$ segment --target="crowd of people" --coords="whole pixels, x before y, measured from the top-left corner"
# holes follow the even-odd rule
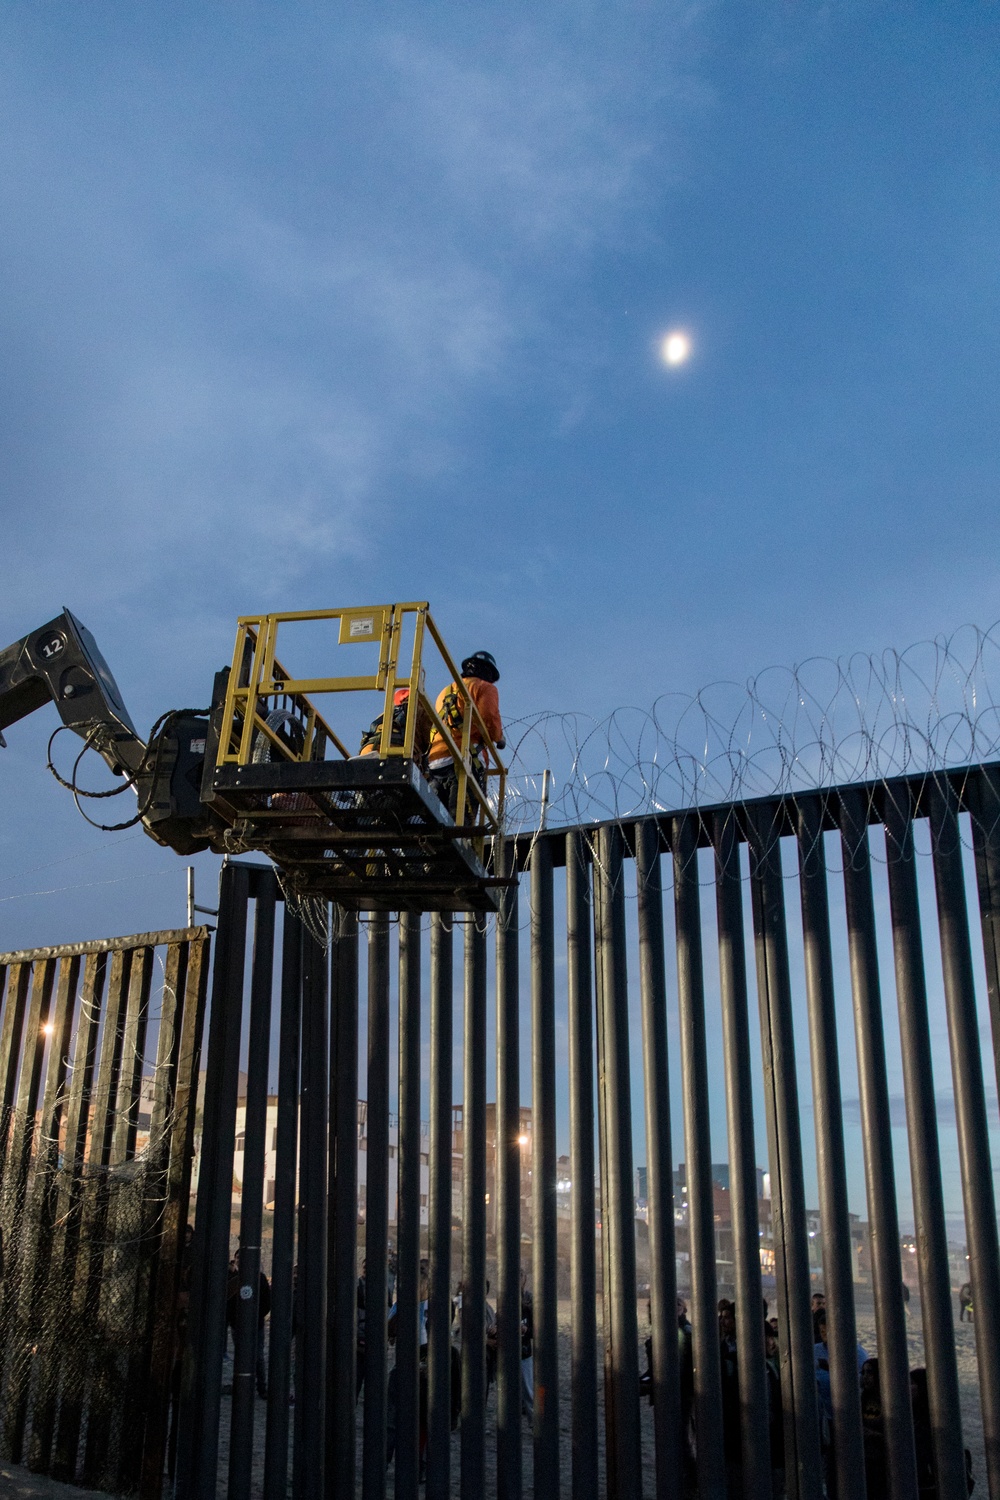
[[[743,1465],[736,1304],[724,1297],[717,1305],[723,1444],[730,1500],[741,1500]],[[855,1352],[860,1398],[865,1475],[869,1499],[889,1493],[878,1361],[859,1343]],[[824,1485],[828,1500],[851,1500],[838,1489],[834,1441],[834,1411],[828,1337],[829,1317],[824,1293],[812,1294],[813,1351]],[[683,1485],[685,1494],[697,1493],[697,1437],[693,1331],[684,1297],[676,1297]],[[778,1324],[764,1300],[762,1308],[768,1417],[768,1441],[774,1497],[785,1494],[785,1443]],[[363,1260],[356,1295],[357,1378],[356,1397],[359,1401],[364,1389],[366,1329],[380,1302],[385,1311],[388,1343],[396,1343],[399,1306],[396,1296],[397,1262],[390,1242],[385,1295],[373,1304]],[[935,1500],[940,1493],[936,1482],[926,1369],[916,1368],[909,1372],[920,1500]],[[419,1436],[421,1473],[425,1459],[428,1407],[427,1364],[430,1297],[429,1260],[419,1262],[418,1301]],[[520,1300],[521,1410],[529,1425],[533,1417],[533,1298],[522,1268]],[[451,1360],[451,1427],[458,1428],[461,1409],[461,1336],[464,1287],[461,1283],[450,1300]],[[271,1289],[264,1271],[259,1272],[255,1374],[258,1397],[267,1398],[266,1321],[270,1312]],[[484,1299],[486,1400],[495,1382],[498,1362],[498,1323],[487,1280]],[[226,1309],[226,1363],[230,1363],[229,1334],[235,1339],[240,1299],[247,1294],[240,1281],[237,1256],[230,1261]],[[394,1461],[398,1388],[395,1364],[389,1370],[387,1392],[387,1463]],[[646,1339],[647,1367],[640,1381],[640,1394],[654,1402],[652,1337]],[[182,1258],[185,1314],[191,1243],[189,1228]],[[971,1289],[960,1288],[960,1318],[972,1317]],[[973,1491],[972,1459],[966,1450],[968,1492]],[[293,1296],[293,1338],[296,1332],[297,1296]],[[179,1357],[173,1374],[179,1376]]]
[[[428,1314],[430,1306],[429,1261],[421,1258],[419,1270],[418,1299],[419,1387],[419,1436],[420,1470],[423,1475],[426,1450],[428,1405],[427,1396]],[[521,1312],[520,1335],[522,1413],[530,1423],[533,1415],[533,1303],[525,1272],[521,1270]],[[452,1432],[458,1427],[461,1413],[461,1360],[460,1345],[464,1283],[460,1283],[450,1302],[451,1400],[450,1418]],[[489,1298],[491,1283],[487,1280],[485,1284],[484,1310],[486,1397],[487,1402],[496,1376],[498,1353],[498,1327],[496,1310]],[[387,1462],[392,1463],[395,1449],[398,1384],[397,1371],[394,1364],[389,1371],[387,1405]],[[390,1345],[396,1343],[398,1302],[394,1303],[389,1288],[388,1337]],[[360,1370],[364,1357],[364,1326],[359,1323],[358,1361]],[[359,1298],[366,1297],[359,1280]]]
[[[722,1396],[723,1447],[730,1500],[738,1500],[743,1492],[742,1436],[738,1362],[736,1305],[724,1297],[717,1308]],[[858,1343],[855,1352],[862,1418],[863,1451],[867,1492],[871,1500],[889,1493],[878,1361]],[[824,1487],[828,1500],[852,1500],[838,1488],[833,1437],[834,1417],[828,1339],[828,1315],[824,1293],[816,1291],[812,1296],[813,1350]],[[681,1423],[681,1450],[685,1489],[690,1495],[697,1491],[697,1427],[694,1396],[694,1362],[692,1328],[684,1298],[677,1296],[677,1314]],[[774,1497],[785,1494],[785,1439],[781,1380],[778,1318],[769,1315],[766,1299],[762,1307],[768,1411],[768,1439]],[[919,1500],[937,1500],[939,1489],[936,1481],[926,1369],[917,1368],[910,1371],[910,1392],[913,1412]],[[639,1387],[653,1402],[652,1338],[646,1339],[647,1367]],[[971,1458],[966,1449],[967,1484],[970,1495],[973,1489]]]

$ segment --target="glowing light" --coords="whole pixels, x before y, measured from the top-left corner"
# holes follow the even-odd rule
[[[54,1032],[55,1028],[53,1023],[44,1023],[41,1028],[42,1033],[47,1036],[51,1036]]]
[[[528,1144],[528,1138],[526,1134],[521,1134],[518,1138],[518,1142],[521,1146]]]
[[[682,331],[672,331],[663,338],[661,345],[661,354],[664,361],[667,365],[676,366],[685,362],[690,356],[692,347],[690,337]]]

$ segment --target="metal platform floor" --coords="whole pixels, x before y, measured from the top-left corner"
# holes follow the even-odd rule
[[[413,759],[366,756],[345,760],[224,766],[216,771],[213,786],[216,802],[224,804],[232,817],[231,843],[245,850],[260,850],[277,864],[289,889],[297,894],[323,896],[349,909],[368,911],[495,911],[498,880],[485,865],[483,833],[471,826],[456,827]]]

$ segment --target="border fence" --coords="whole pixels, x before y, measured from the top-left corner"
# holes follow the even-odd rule
[[[1000,1075],[1000,766],[984,766],[521,835],[504,843],[503,872],[524,871],[522,889],[502,888],[493,955],[484,918],[432,915],[426,952],[420,918],[286,904],[272,868],[233,861],[223,868],[205,1063],[204,1107],[173,1482],[179,1500],[419,1497],[478,1496],[628,1500],[646,1494],[770,1500],[776,1469],[791,1500],[866,1494],[842,1075],[844,1026],[849,1011],[857,1063],[886,1480],[890,1500],[916,1497],[920,1454],[929,1455],[941,1500],[966,1495],[966,1472],[939,1131],[929,989],[943,987],[975,1327],[987,1493],[1000,1500],[1000,1256],[975,972],[982,956],[995,1068]],[[0,1060],[9,1133],[2,1200],[4,1233],[61,1130],[38,1115],[40,1034],[45,977],[32,992],[16,1105],[13,1090],[25,989],[25,955],[9,955]],[[930,1429],[914,1430],[886,1037],[894,1016],[879,952],[894,971]],[[719,1345],[710,1098],[724,1075],[738,1375],[735,1429],[725,1406]],[[388,1270],[391,1052],[398,1049],[395,1349],[370,1303],[358,1341],[358,1097],[367,1094],[366,1284],[384,1287]],[[828,1319],[832,1423],[822,1431],[817,1408],[800,1061],[808,1057]],[[777,1384],[767,1382],[754,1121],[764,1103],[778,1323]],[[693,1353],[689,1388],[678,1348],[672,1077],[679,1076]],[[90,1139],[111,1141],[106,1167],[134,1154],[134,1101],[119,1059],[115,1118],[98,1087]],[[557,1033],[564,1025],[568,1046],[570,1224],[559,1229],[557,1139]],[[648,1295],[637,1267],[633,1104],[641,1099],[645,1117]],[[529,1449],[523,1444],[521,1270],[531,1262],[534,1395]],[[271,1284],[267,1405],[255,1400],[261,1257],[266,1238]],[[4,1370],[4,1452],[24,1454],[15,1442],[19,1364],[8,1339]],[[496,1402],[487,1421],[486,1275],[496,1276]],[[22,1231],[19,1272],[4,1284],[4,1311],[33,1306],[25,1277],[39,1259]],[[496,994],[495,1157],[488,1160],[489,970]],[[120,1023],[103,1023],[135,1057],[133,985],[118,977]],[[421,1084],[429,1050],[427,1212],[421,1201]],[[833,872],[841,879],[849,984],[839,982]],[[932,852],[936,923],[918,881],[917,830]],[[722,1051],[709,1055],[707,977],[718,980]],[[982,949],[975,952],[965,852],[972,847]],[[650,1377],[642,1383],[640,1307],[649,1297]],[[367,1078],[359,1077],[360,984],[367,997]],[[570,1318],[560,1323],[560,1270],[568,1237]],[[452,1294],[461,1267],[460,1353],[452,1347]],[[676,997],[679,1068],[669,1056],[668,996]],[[228,1320],[235,1325],[231,1393],[222,1391]],[[452,1107],[462,1104],[462,1149],[457,1183]],[[522,922],[527,926],[528,1006],[522,1008]],[[875,899],[874,862],[884,863],[887,910]],[[632,1077],[634,1016],[641,1035],[641,1078]],[[455,1042],[461,1040],[462,1098],[453,1097]],[[229,1265],[234,1240],[239,1293],[233,1317]],[[521,1094],[531,1093],[531,1131],[526,1152]],[[162,1389],[163,1361],[152,1360],[149,1390]],[[781,1403],[781,1452],[773,1451],[775,1402]],[[461,978],[462,1026],[456,1039],[453,1000]],[[521,1077],[522,1041],[530,1044],[530,1079]],[[939,968],[924,957],[933,926]],[[82,1231],[73,1254],[94,1256]],[[147,1463],[142,1494],[158,1493]],[[241,1192],[233,1193],[239,1132]],[[48,1210],[53,1242],[63,1220]]]
[[[209,931],[195,928],[0,955],[0,1125],[2,1268],[0,1291],[0,1456],[60,1479],[123,1494],[159,1495],[168,1442],[167,1413],[177,1344],[184,1227],[187,1219],[199,1049],[206,989]]]

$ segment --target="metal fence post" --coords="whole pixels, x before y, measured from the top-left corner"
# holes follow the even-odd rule
[[[230,1440],[228,1500],[249,1500],[252,1479],[255,1397],[258,1362],[262,1360],[263,1322],[259,1317],[264,1178],[266,1159],[267,1107],[276,892],[277,882],[272,873],[258,881],[252,961],[240,1229],[238,1256],[239,1296],[234,1334],[233,1394]]]
[[[327,1188],[329,1055],[328,1040],[328,963],[322,946],[308,929],[303,932],[302,977],[302,1050],[300,1110],[299,1242],[297,1294],[299,1316],[296,1337],[296,1433],[293,1495],[296,1500],[322,1500],[325,1495],[327,1350]]]
[[[841,795],[840,815],[849,946],[868,1203],[879,1356],[879,1377],[890,1491],[893,1500],[911,1500],[917,1481],[899,1245],[899,1236],[873,895],[867,827],[867,807],[860,794],[850,790]]]
[[[589,876],[583,835],[573,831],[566,838],[571,1199],[572,1401],[572,1500],[598,1500],[598,1474],[595,1197],[593,994]]]
[[[358,1135],[359,928],[357,912],[334,906],[332,916],[338,933],[330,967],[333,995],[329,1090],[330,1112],[329,1178],[327,1192],[328,1220],[326,1444],[327,1490],[337,1485],[353,1498],[356,1466],[355,1443],[357,1388],[357,1305]]]
[[[939,776],[929,790],[934,869],[961,1171],[976,1322],[976,1344],[989,1492],[993,1500],[1000,1495],[1000,1256],[982,1067],[956,795],[947,777]]]
[[[639,933],[639,966],[644,1078],[652,1356],[652,1393],[655,1440],[656,1495],[664,1500],[682,1487],[681,1418],[677,1324],[673,1178],[668,1062],[667,1007],[659,827],[651,819],[636,826],[636,873]]]
[[[387,1391],[388,1192],[389,1160],[389,1057],[390,1033],[389,996],[389,926],[387,914],[377,913],[368,919],[367,1153],[365,1239],[364,1429],[363,1434],[362,1500],[383,1500],[386,1489]]]
[[[464,971],[463,1130],[463,1282],[461,1320],[462,1398],[461,1425],[461,1494],[468,1500],[477,1500],[485,1491],[485,1419],[486,1387],[485,1307],[486,1299],[486,1052],[487,1044],[486,919],[471,914],[465,928]]]
[[[732,1225],[734,1236],[737,1362],[742,1446],[744,1500],[771,1500],[771,1471],[762,1305],[759,1221],[751,1069],[749,1018],[739,840],[732,812],[716,816],[712,832],[715,854],[717,919],[726,1088]]]
[[[291,1351],[297,1292],[295,1277],[295,1207],[297,1187],[297,1147],[302,980],[302,925],[286,905],[283,916],[280,1025],[278,1044],[278,1090],[275,1157],[275,1189],[273,1227],[267,1421],[263,1486],[264,1500],[286,1500],[288,1489],[289,1400],[291,1383]]]
[[[601,1180],[606,1188],[601,1214],[607,1224],[607,1255],[603,1270],[606,1341],[610,1344],[606,1373],[607,1478],[609,1500],[632,1500],[642,1494],[636,1289],[635,1218],[632,1141],[627,970],[622,833],[617,827],[600,828],[595,863],[595,927],[599,1006],[603,1015],[598,1035],[599,1097],[604,1118],[602,1141],[605,1157]]]
[[[395,1493],[399,1500],[417,1500],[419,1489],[419,1395],[420,1212],[421,1156],[420,1123],[421,1063],[421,926],[419,914],[401,913],[399,924],[399,1139],[398,1166],[398,1265],[396,1313],[395,1422],[393,1433],[395,1457]]]
[[[718,1319],[710,1124],[696,817],[673,819],[671,834],[673,851],[676,951],[691,1278],[695,1421],[697,1433],[697,1470],[699,1495],[705,1500],[725,1500],[726,1479]]]
[[[533,1376],[534,1484],[538,1494],[559,1495],[558,1351],[555,1076],[555,987],[552,847],[548,839],[541,838],[534,845],[531,862],[532,1143],[533,1297]]]
[[[865,1479],[853,1282],[853,1255],[849,1223],[847,1181],[827,877],[823,838],[823,805],[814,797],[799,803],[797,828],[806,991],[808,1009],[825,1292],[828,1305],[827,1334],[833,1419],[832,1447],[837,1487],[844,1495],[864,1495]]]
[[[965,790],[966,800],[971,804],[972,827],[987,984],[987,996],[991,1021],[994,1069],[1000,1091],[1000,774],[996,766],[980,767],[977,775],[970,780]]]
[[[965,1500],[966,1482],[947,1238],[936,1115],[936,1104],[909,789],[891,786],[886,793],[885,820],[888,876],[893,933],[896,984],[907,1117],[928,1391],[936,1477],[941,1500]]]
[[[787,1487],[790,1500],[818,1500],[823,1492],[816,1397],[805,1198],[783,877],[777,808],[764,804],[749,808],[751,884],[772,1192],[772,1215],[775,1249]]]
[[[518,921],[517,887],[502,889],[496,936],[497,1047],[496,1158],[498,1293],[497,1302],[498,1387],[497,1408],[497,1474],[498,1500],[522,1500],[521,1428],[520,1303],[520,1128]],[[516,872],[516,844],[508,839],[501,848],[502,874],[509,876]]]
[[[176,1493],[191,1500],[215,1500],[223,1356],[226,1334],[226,1310],[235,1132],[249,881],[247,866],[231,862],[222,869],[207,1054],[202,1157],[200,1167],[193,1254],[189,1347],[186,1351]]]
[[[453,918],[436,912],[431,917],[430,1028],[430,1151],[428,1240],[430,1267],[428,1310],[427,1396],[427,1500],[448,1500],[450,1489],[451,1357],[450,1325],[451,1317],[452,1131],[453,1011]]]

